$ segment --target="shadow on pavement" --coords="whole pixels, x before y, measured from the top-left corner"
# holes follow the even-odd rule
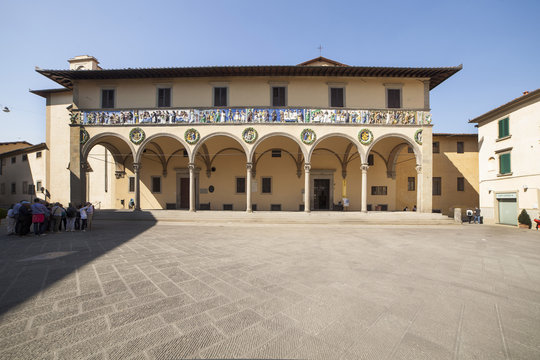
[[[81,295],[100,288],[98,283],[88,289],[80,289],[80,282],[76,278],[76,270],[91,262],[149,229],[157,223],[150,214],[144,214],[144,221],[114,222],[108,221],[94,220],[92,231],[82,232],[62,232],[57,234],[49,233],[45,236],[5,236],[5,228],[2,222],[0,241],[0,316],[24,302],[31,301],[33,306],[52,305],[56,301]],[[71,275],[73,280],[63,282],[61,286],[50,288],[58,281]]]

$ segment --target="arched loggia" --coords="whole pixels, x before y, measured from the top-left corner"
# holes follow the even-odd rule
[[[245,142],[232,134],[217,132],[202,138],[193,149],[190,167],[190,174],[192,174],[192,182],[195,207],[199,209],[220,210],[251,210],[247,205],[248,192],[246,168],[248,149]]]
[[[301,178],[305,176],[306,166],[305,159],[307,155],[306,146],[300,142],[300,139],[290,134],[276,132],[263,135],[254,145],[249,156],[248,171],[252,178],[249,182],[254,181],[253,207],[265,211],[272,210],[297,211],[305,208],[305,198],[303,194],[305,181]]]
[[[80,201],[84,202],[88,200],[93,202],[98,203],[105,208],[110,207],[114,208],[121,205],[116,200],[114,187],[119,185],[118,180],[122,181],[125,179],[126,169],[133,158],[135,153],[134,148],[131,143],[120,135],[106,132],[93,136],[82,146],[81,151],[80,163],[81,165],[79,181],[80,191],[80,199],[72,195],[72,201]],[[96,177],[97,175],[93,172],[99,167],[103,167],[103,176]],[[110,154],[114,164],[114,168],[109,168],[109,159],[108,154]],[[101,153],[97,147],[102,147],[107,150]],[[118,181],[111,181],[115,179]]]
[[[325,136],[315,142],[309,153],[311,168],[310,193],[312,210],[333,210],[338,209],[361,210],[361,166],[364,155],[363,149],[356,139],[341,133],[332,133]]]
[[[363,165],[363,170],[366,174],[366,191],[367,207],[376,210],[401,211],[405,209],[411,210],[415,208],[420,209],[422,189],[422,177],[421,173],[422,155],[421,149],[415,141],[403,134],[391,133],[379,137],[369,145],[366,154],[369,160],[371,154],[377,154],[379,157],[371,157],[372,161],[368,164]],[[398,189],[407,189],[399,192]]]

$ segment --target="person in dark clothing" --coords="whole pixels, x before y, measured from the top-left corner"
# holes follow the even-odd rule
[[[19,235],[21,236],[25,236],[26,235],[30,232],[30,228],[32,223],[32,211],[29,202],[23,202],[22,205],[19,210],[20,231]]]

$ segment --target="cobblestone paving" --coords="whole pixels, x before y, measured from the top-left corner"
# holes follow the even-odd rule
[[[482,225],[405,227],[288,225],[237,225],[210,226],[140,222],[117,223],[104,221],[96,223],[93,232],[17,238],[0,235],[0,359],[174,359],[178,358],[400,359],[540,359],[540,232],[497,226]]]

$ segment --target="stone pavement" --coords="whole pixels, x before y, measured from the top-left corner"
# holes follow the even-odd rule
[[[540,359],[540,232],[500,226],[471,225],[453,226],[386,226],[330,225],[204,224],[97,221],[92,232],[17,238],[0,235],[0,359],[128,359],[231,358],[280,359]]]

